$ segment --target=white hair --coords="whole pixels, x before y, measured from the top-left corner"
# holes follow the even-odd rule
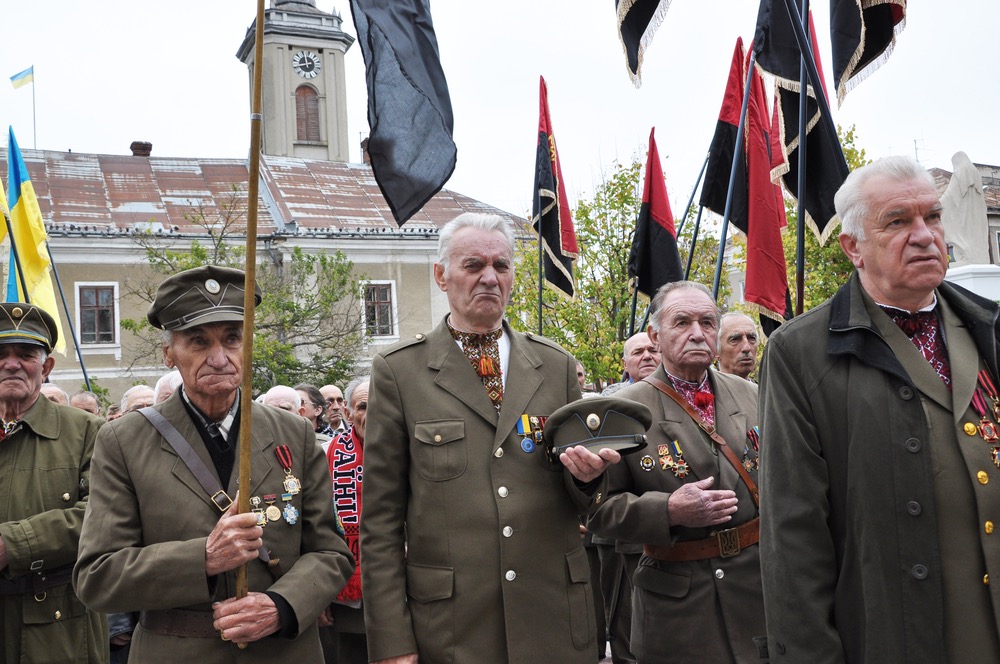
[[[456,232],[464,228],[475,228],[486,231],[493,231],[502,233],[509,246],[512,257],[514,252],[515,239],[509,223],[503,217],[494,214],[474,213],[464,213],[450,221],[439,231],[438,254],[438,263],[447,269],[450,258],[450,244]]]
[[[889,156],[861,167],[850,173],[836,194],[834,200],[836,212],[841,222],[841,232],[860,241],[865,240],[864,221],[871,213],[872,201],[868,200],[863,190],[866,182],[872,178],[881,175],[898,182],[904,182],[912,180],[923,180],[936,189],[936,184],[932,175],[913,158],[906,156]]]

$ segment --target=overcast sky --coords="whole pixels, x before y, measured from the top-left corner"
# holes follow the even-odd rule
[[[589,195],[615,160],[644,159],[646,141],[653,124],[674,209],[680,211],[691,192],[713,133],[735,39],[751,39],[758,5],[754,0],[675,0],[645,57],[642,88],[635,90],[628,78],[615,25],[614,0],[509,0],[497,3],[433,0],[431,7],[454,109],[458,166],[447,187],[519,215],[530,207],[538,111],[538,75],[547,77],[551,116],[571,202]],[[34,64],[38,149],[127,155],[132,140],[152,141],[154,157],[245,157],[249,146],[249,76],[234,55],[255,15],[255,0],[175,0],[168,2],[125,0],[35,0],[3,3],[4,37],[0,43],[0,128],[12,123],[22,148],[32,148],[32,87],[14,88],[4,79]],[[951,169],[951,154],[962,149],[977,163],[1000,164],[1000,79],[996,72],[995,29],[1000,23],[1000,2],[991,0],[909,3],[907,24],[886,64],[851,92],[833,115],[838,125],[856,124],[859,143],[873,157],[902,153],[917,156],[923,164]],[[360,161],[359,141],[368,132],[362,55],[356,43],[347,53],[350,160]],[[830,64],[826,1],[813,4],[824,64]],[[345,32],[355,35],[347,0],[318,0],[318,8],[342,13]]]

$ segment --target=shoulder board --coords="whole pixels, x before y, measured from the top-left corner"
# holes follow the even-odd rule
[[[545,337],[529,332],[524,335],[530,340],[550,347],[563,353],[567,353],[563,347],[554,341]]]
[[[423,343],[426,339],[426,335],[421,333],[399,341],[379,352],[380,355],[384,357],[400,350],[416,344]]]

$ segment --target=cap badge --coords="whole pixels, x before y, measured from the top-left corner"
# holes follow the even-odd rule
[[[218,281],[214,279],[208,279],[205,283],[205,288],[209,293],[213,294],[217,294],[221,291],[221,287]]]
[[[24,314],[23,310],[19,307],[14,307],[11,311],[12,316],[19,318],[23,316]]]
[[[592,413],[587,416],[586,420],[586,424],[589,429],[593,431],[597,430],[601,423],[601,419],[596,413]]]

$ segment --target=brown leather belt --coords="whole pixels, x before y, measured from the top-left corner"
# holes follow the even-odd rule
[[[48,588],[71,583],[73,566],[69,566],[28,574],[13,580],[0,579],[0,595],[17,595],[30,594],[38,597],[43,596]]]
[[[701,560],[720,557],[727,558],[736,556],[744,549],[759,542],[759,517],[736,527],[716,532],[714,536],[700,540],[676,542],[673,546],[643,545],[644,554],[657,560],[670,561],[686,561]]]
[[[201,638],[219,638],[219,633],[213,626],[213,612],[178,609],[162,610],[144,611],[140,613],[139,623],[145,630],[162,635]]]

